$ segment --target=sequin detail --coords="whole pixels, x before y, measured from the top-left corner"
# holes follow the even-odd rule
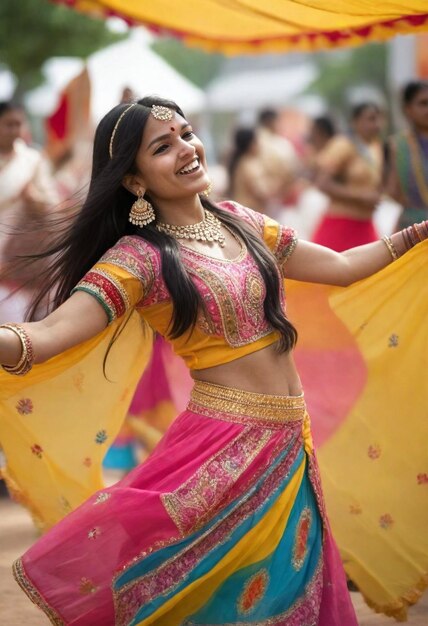
[[[111,493],[103,492],[102,492],[98,494],[93,504],[93,505],[97,505],[103,503],[104,503],[111,497]]]
[[[92,540],[97,538],[101,533],[101,531],[99,527],[93,527],[88,533],[87,537]]]
[[[189,479],[173,492],[164,494],[161,497],[163,504],[183,536],[202,527],[208,519],[216,514],[225,503],[228,492],[241,475],[245,472],[272,436],[269,430],[260,431],[248,427],[226,446],[206,461]]]

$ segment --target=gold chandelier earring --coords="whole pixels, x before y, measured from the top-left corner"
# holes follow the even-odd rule
[[[154,221],[156,216],[153,207],[150,202],[144,199],[144,192],[140,189],[138,192],[138,196],[136,201],[132,205],[129,215],[129,222],[139,227],[143,227]]]
[[[201,195],[208,197],[212,191],[213,187],[213,185],[211,181],[210,180],[205,190],[201,192]]]

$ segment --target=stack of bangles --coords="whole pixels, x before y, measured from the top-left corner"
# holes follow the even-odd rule
[[[387,236],[382,237],[382,239],[389,251],[393,260],[397,259],[405,252],[409,250],[417,244],[427,239],[428,239],[428,220],[412,225],[394,234],[394,237],[401,236],[403,244],[403,251],[400,255],[396,246],[391,237]]]
[[[35,355],[31,341],[26,331],[19,324],[5,324],[0,325],[0,329],[7,329],[13,332],[19,339],[21,344],[22,350],[20,358],[17,364],[12,366],[10,365],[1,365],[2,369],[8,373],[16,375],[23,375],[28,373],[31,369],[35,360]]]

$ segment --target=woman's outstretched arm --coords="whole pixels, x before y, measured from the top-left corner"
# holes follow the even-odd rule
[[[405,243],[408,241],[407,234],[403,238],[403,230],[387,238],[387,243],[383,240],[356,247],[340,253],[316,244],[300,240],[285,266],[285,271],[287,278],[303,281],[341,286],[346,286],[372,275],[393,261],[392,253],[396,253],[398,257],[405,253],[409,246]],[[422,237],[426,238],[428,234],[427,221],[424,226],[419,225],[418,231]]]
[[[40,363],[96,335],[104,329],[108,323],[107,314],[99,302],[92,296],[82,291],[77,291],[66,302],[44,319],[36,322],[20,324],[30,339],[35,356],[35,363]],[[8,366],[14,366],[19,362],[22,352],[22,344],[17,334],[7,328],[0,327],[0,364]]]

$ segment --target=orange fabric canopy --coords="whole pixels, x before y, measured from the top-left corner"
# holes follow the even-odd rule
[[[120,16],[131,24],[143,24],[159,34],[169,34],[180,38],[190,45],[227,54],[274,52],[293,50],[305,51],[363,44],[369,41],[383,41],[395,35],[428,30],[428,6],[426,0],[346,0],[268,0],[188,0],[184,3],[172,0],[73,0],[54,0],[85,12],[102,16]]]

